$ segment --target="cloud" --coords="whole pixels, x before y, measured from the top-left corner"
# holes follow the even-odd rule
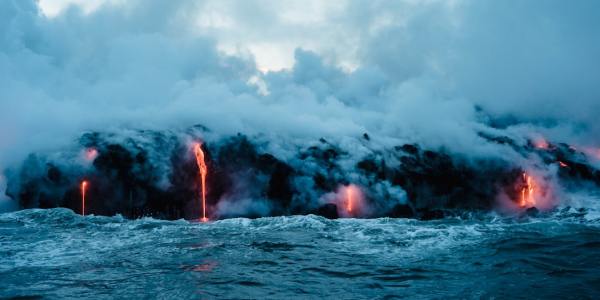
[[[43,14],[35,1],[3,1],[0,6],[0,167],[18,164],[30,152],[58,148],[74,140],[83,130],[104,130],[108,128],[179,128],[201,123],[222,135],[240,132],[276,135],[289,138],[356,137],[365,132],[378,137],[383,146],[401,141],[413,141],[475,155],[511,156],[509,149],[483,142],[477,132],[489,129],[488,119],[512,117],[519,124],[502,130],[501,134],[512,135],[527,130],[538,131],[560,140],[598,145],[600,128],[594,117],[600,111],[599,20],[592,14],[600,7],[595,1],[562,2],[478,1],[340,1],[335,3],[289,1],[278,3],[258,1],[156,1],[114,1],[48,9],[49,1],[39,3],[50,16]]]

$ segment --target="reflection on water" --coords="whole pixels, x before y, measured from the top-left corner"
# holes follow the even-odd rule
[[[188,268],[186,268],[186,270],[190,270],[196,272],[210,272],[215,268],[217,267],[218,263],[215,261],[210,261],[208,262],[196,265],[191,266]]]

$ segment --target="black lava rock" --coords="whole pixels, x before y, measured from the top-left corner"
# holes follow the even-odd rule
[[[337,211],[337,207],[336,205],[332,203],[328,203],[323,205],[318,208],[315,214],[330,219],[337,219],[339,216]]]

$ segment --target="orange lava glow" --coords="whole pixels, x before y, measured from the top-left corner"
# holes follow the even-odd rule
[[[522,207],[531,207],[535,206],[536,202],[535,195],[534,196],[536,185],[534,181],[531,176],[530,177],[527,173],[523,173],[523,178],[525,182],[525,186],[522,188],[521,193],[521,197],[519,205]]]
[[[203,264],[193,266],[192,271],[199,272],[210,272],[218,265],[217,262],[215,262],[211,261]]]
[[[354,200],[353,197],[354,199],[352,188],[348,188],[347,190],[346,188],[347,199],[347,203],[346,208],[348,212],[348,213],[352,213],[353,204]]]
[[[582,150],[586,155],[590,156],[595,159],[600,160],[600,148],[588,147],[583,147]]]
[[[197,164],[200,172],[201,182],[201,195],[202,215],[201,222],[206,222],[209,220],[206,216],[206,176],[208,171],[207,166],[205,162],[204,153],[201,147],[201,143],[194,143],[194,152],[196,159]]]
[[[350,185],[340,187],[337,193],[337,197],[336,204],[339,209],[338,211],[342,217],[356,217],[361,215],[365,212],[364,210],[363,195],[361,190],[358,186],[353,184],[348,184]]]
[[[81,187],[82,205],[82,215],[85,216],[85,202],[86,192],[88,184],[88,182],[84,180],[84,181],[81,182]]]
[[[88,161],[93,161],[98,155],[98,151],[94,148],[87,148],[85,152],[85,159]]]
[[[540,137],[536,138],[533,141],[534,146],[539,149],[549,149],[549,144],[544,138]]]

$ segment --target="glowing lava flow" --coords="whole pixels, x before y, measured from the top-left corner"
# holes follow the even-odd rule
[[[525,173],[523,173],[523,178],[525,182],[526,185],[522,188],[521,193],[520,206],[523,207],[530,206],[534,206],[536,203],[534,195],[535,188],[535,184],[531,176],[530,176]]]
[[[582,150],[585,154],[592,157],[597,160],[600,160],[600,148],[588,147],[583,147]]]
[[[81,182],[81,187],[82,205],[82,215],[85,216],[85,199],[86,191],[88,183],[88,182],[84,180],[84,181]]]
[[[98,155],[98,151],[94,148],[87,148],[85,152],[85,158],[87,161],[91,161],[95,160]]]
[[[208,218],[206,216],[206,183],[207,167],[204,158],[204,153],[201,148],[201,144],[197,142],[194,146],[194,151],[196,159],[197,164],[199,168],[201,177],[202,201],[202,216],[201,221],[204,222],[208,221]]]
[[[545,150],[549,149],[550,145],[549,144],[545,139],[541,137],[536,137],[538,138],[534,139],[533,143],[536,148]]]
[[[354,199],[353,198],[353,191],[352,187],[348,187],[346,190],[347,196],[347,203],[346,208],[348,212],[348,213],[352,213],[353,203]]]
[[[357,217],[364,213],[364,209],[363,196],[361,191],[358,186],[353,184],[348,184],[350,185],[340,186],[338,193],[336,206],[342,211],[339,212],[342,216],[347,217]]]

